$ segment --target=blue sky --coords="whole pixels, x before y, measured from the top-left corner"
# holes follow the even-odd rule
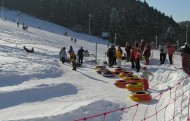
[[[150,5],[148,6],[152,6],[163,13],[165,13],[165,15],[170,16],[172,15],[173,19],[177,22],[183,21],[190,20],[190,0],[146,0],[146,2]],[[143,1],[145,0],[140,0]]]

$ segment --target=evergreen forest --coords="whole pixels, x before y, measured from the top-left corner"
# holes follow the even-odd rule
[[[89,30],[89,22],[90,24],[90,34],[101,37],[102,36],[102,32],[106,32],[110,33],[109,39],[110,43],[114,41],[115,33],[117,33],[117,42],[116,44],[124,46],[126,41],[130,43],[134,43],[134,41],[139,41],[143,39],[147,42],[155,41],[156,36],[159,42],[163,41],[163,40],[175,42],[178,40],[183,44],[185,40],[185,30],[186,28],[184,22],[180,23],[176,23],[171,16],[167,16],[163,13],[156,9],[148,5],[146,1],[142,2],[139,0],[4,0],[4,6],[8,8],[18,10],[26,13],[32,16],[64,26],[78,32],[84,33],[88,34]]]

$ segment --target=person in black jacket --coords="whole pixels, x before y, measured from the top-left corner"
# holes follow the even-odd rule
[[[166,42],[164,41],[159,45],[160,57],[160,64],[164,64],[164,63],[166,59],[167,50],[166,46]]]
[[[78,55],[77,53],[78,57],[78,62],[81,64],[83,64],[83,58],[84,54],[83,56],[84,51],[82,45],[81,47],[78,51]]]
[[[31,49],[31,50],[27,48],[24,46],[22,47],[24,48],[26,52],[30,53],[34,53],[34,48]]]
[[[114,57],[113,58],[113,65],[117,65],[116,58],[116,48],[113,44]]]
[[[109,60],[109,67],[113,67],[114,58],[115,54],[114,46],[113,45],[108,49],[107,54],[107,56]]]
[[[184,52],[186,54],[190,55],[190,45],[189,44],[185,44],[185,46],[182,52]]]
[[[72,46],[70,46],[70,48],[68,52],[70,55],[70,59],[71,57],[71,53],[73,50]]]
[[[130,60],[130,51],[132,48],[132,46],[126,42],[126,45],[125,50],[127,54],[127,62],[131,61]]]

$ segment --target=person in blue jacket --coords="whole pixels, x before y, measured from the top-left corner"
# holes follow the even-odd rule
[[[70,59],[71,57],[71,53],[73,50],[72,46],[70,46],[70,48],[68,52],[70,55]]]

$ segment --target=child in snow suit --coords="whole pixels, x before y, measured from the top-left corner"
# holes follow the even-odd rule
[[[148,71],[146,67],[143,68],[144,71],[143,71],[141,76],[144,80],[144,90],[147,91],[145,90],[149,89],[149,85],[148,81],[149,75],[154,76],[151,72]]]

